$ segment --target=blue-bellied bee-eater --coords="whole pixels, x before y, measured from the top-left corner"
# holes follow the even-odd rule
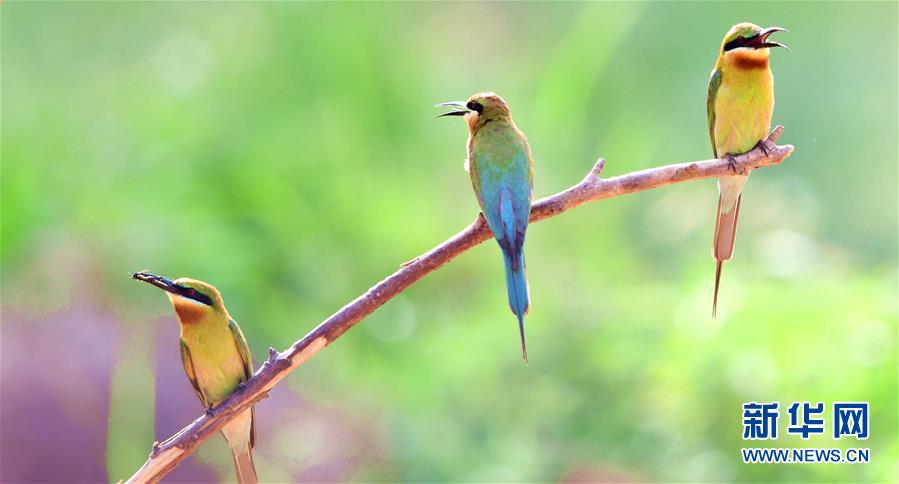
[[[787,46],[768,39],[772,33],[786,30],[779,27],[762,28],[752,23],[739,23],[729,30],[722,41],[720,51],[709,82],[707,98],[707,117],[713,153],[716,158],[738,155],[751,150],[765,140],[769,133],[774,104],[773,76],[769,64],[770,48]],[[713,244],[713,256],[716,262],[715,286],[713,300],[713,317],[716,313],[722,266],[733,254],[742,192],[749,174],[723,177],[718,179],[719,198]]]
[[[253,365],[249,347],[240,328],[227,311],[220,292],[210,284],[190,278],[181,278],[174,280],[145,272],[132,273],[132,278],[148,283],[165,291],[173,306],[180,325],[180,350],[184,370],[200,401],[210,414],[216,405],[228,397],[253,375]],[[255,413],[252,407],[230,421],[221,430],[232,452],[238,480],[241,484],[258,482],[252,455],[255,445]]]
[[[527,352],[523,319],[529,308],[529,294],[523,247],[529,220],[533,188],[533,159],[527,139],[514,123],[508,105],[501,97],[489,91],[473,95],[466,102],[448,102],[437,105],[453,108],[442,116],[464,116],[469,129],[467,165],[474,191],[488,225],[503,252],[509,306],[518,319],[523,359],[527,362]]]

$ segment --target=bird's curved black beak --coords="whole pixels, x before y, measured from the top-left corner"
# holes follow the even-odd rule
[[[781,43],[774,41],[768,41],[768,37],[775,32],[789,32],[786,28],[776,27],[770,27],[765,29],[761,32],[746,45],[757,49],[762,48],[782,47],[790,51],[789,47]]]
[[[466,103],[463,101],[453,101],[451,102],[447,102],[436,104],[435,107],[449,107],[453,110],[436,116],[436,117],[455,116],[463,116],[471,111],[466,107]]]
[[[145,272],[136,272],[130,274],[131,278],[137,280],[145,282],[163,290],[178,295],[182,295],[183,288],[175,283],[175,282],[165,277]]]
[[[213,301],[210,297],[191,287],[180,285],[165,277],[156,275],[144,271],[130,274],[131,278],[148,283],[167,292],[205,304],[209,306],[213,306]]]

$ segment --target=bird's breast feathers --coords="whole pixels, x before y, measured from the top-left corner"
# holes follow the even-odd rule
[[[514,170],[519,170],[520,161],[524,158],[526,169],[530,163],[530,150],[526,139],[523,134],[512,125],[497,122],[495,125],[487,124],[469,138],[469,165],[476,165],[475,170],[491,167],[502,169],[510,168]]]
[[[238,388],[241,382],[245,380],[243,376],[243,365],[238,355],[232,357],[207,359],[199,360],[195,357],[193,362],[198,383],[204,393],[211,403],[217,403],[225,399]]]
[[[773,79],[770,69],[758,70],[731,70],[722,73],[722,80],[715,99],[715,120],[714,131],[716,148],[719,156],[726,154],[739,154],[750,150],[762,139],[768,135],[774,106]]]
[[[228,326],[227,319],[220,321],[216,318],[215,323],[211,320],[201,325],[194,325],[187,327],[182,326],[181,339],[188,348],[191,356],[192,363],[197,380],[210,402],[215,403],[225,398],[236,389],[240,382],[246,380],[246,371],[242,357],[238,349],[235,339]]]

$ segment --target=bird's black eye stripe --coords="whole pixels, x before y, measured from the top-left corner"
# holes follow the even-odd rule
[[[212,300],[207,296],[201,293],[195,289],[190,287],[180,286],[181,288],[180,294],[185,297],[192,299],[207,305],[212,305]]]
[[[480,114],[483,110],[483,106],[479,103],[476,101],[469,101],[466,105],[467,108]]]
[[[724,49],[725,52],[737,48],[741,47],[745,45],[749,39],[745,37],[740,36],[725,44]]]

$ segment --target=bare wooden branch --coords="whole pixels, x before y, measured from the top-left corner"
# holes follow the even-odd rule
[[[213,436],[225,423],[251,405],[266,397],[269,391],[292,371],[385,303],[428,274],[438,269],[460,254],[491,238],[484,217],[480,215],[471,225],[427,253],[401,265],[400,269],[339,310],[286,350],[280,353],[272,348],[268,359],[245,385],[216,407],[213,415],[203,415],[164,442],[154,444],[149,459],[127,482],[156,482],[172,470],[206,440]],[[793,152],[793,145],[774,145],[784,129],[778,125],[767,139],[750,152],[728,159],[714,159],[657,167],[606,179],[599,178],[606,161],[600,159],[581,182],[559,193],[535,202],[530,215],[530,222],[537,222],[556,215],[588,202],[619,196],[687,181],[744,173],[760,167],[779,164]]]

